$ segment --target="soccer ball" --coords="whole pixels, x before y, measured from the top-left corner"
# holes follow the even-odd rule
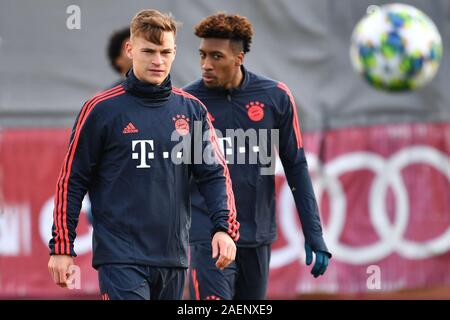
[[[429,17],[415,7],[403,4],[388,4],[380,7],[376,6],[369,7],[368,13],[356,26],[353,32],[351,42],[350,55],[353,66],[374,88],[392,91],[403,91],[415,89],[423,86],[432,80],[438,70],[440,61],[443,53],[442,41],[438,30]]]

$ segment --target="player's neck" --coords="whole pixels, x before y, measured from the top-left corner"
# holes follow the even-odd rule
[[[240,87],[244,78],[244,75],[240,66],[236,73],[232,79],[224,88],[224,89],[228,90]]]

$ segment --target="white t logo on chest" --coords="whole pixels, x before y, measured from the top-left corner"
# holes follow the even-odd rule
[[[135,160],[140,160],[140,164],[136,167],[139,168],[150,168],[150,164],[147,164],[147,159],[149,160],[154,159],[154,152],[150,151],[154,149],[154,141],[152,140],[133,140],[132,143],[132,159]],[[146,147],[150,145],[150,148]]]

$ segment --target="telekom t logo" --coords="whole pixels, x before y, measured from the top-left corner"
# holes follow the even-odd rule
[[[133,140],[132,143],[132,159],[135,160],[140,160],[140,164],[136,167],[139,168],[150,168],[150,167],[149,163],[148,165],[146,160],[149,159],[149,160],[154,159],[154,152],[150,151],[154,149],[154,141],[152,140]],[[147,147],[150,146],[150,148]]]

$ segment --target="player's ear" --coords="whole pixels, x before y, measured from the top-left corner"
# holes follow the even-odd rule
[[[235,64],[236,66],[240,66],[243,65],[245,56],[244,52],[241,51],[238,55],[235,56]]]
[[[132,60],[133,59],[132,54],[132,42],[131,37],[125,44],[125,51],[128,58]]]
[[[177,47],[175,43],[174,48],[174,58],[176,55],[176,49]]]

